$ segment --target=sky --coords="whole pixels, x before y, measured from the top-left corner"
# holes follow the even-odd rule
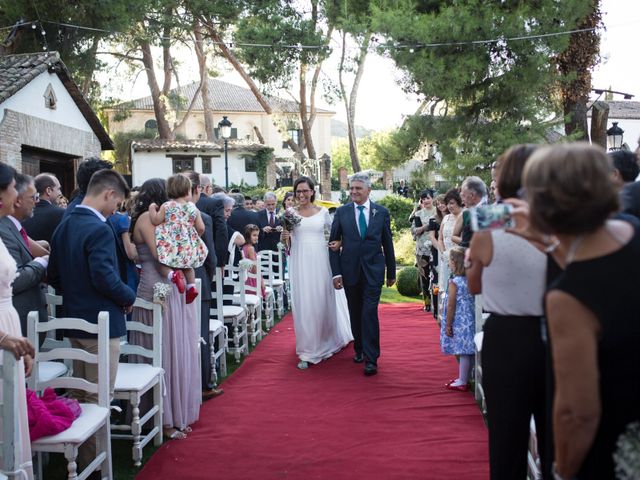
[[[603,20],[606,29],[601,35],[601,51],[602,61],[594,70],[592,84],[595,88],[611,89],[635,95],[634,101],[640,101],[640,63],[635,52],[635,46],[640,38],[637,33],[640,29],[640,0],[601,0]],[[420,99],[415,95],[406,94],[399,85],[403,73],[396,68],[392,60],[375,54],[369,54],[366,61],[364,74],[359,90],[356,115],[356,124],[374,130],[388,130],[399,126],[405,116],[413,114],[420,104]],[[134,85],[130,83],[118,95],[124,99],[131,99],[149,95],[145,74],[137,75]],[[194,60],[191,65],[186,64],[182,66],[181,80],[183,84],[197,79],[197,68],[194,55]],[[343,104],[328,105],[319,98],[316,106],[337,112],[335,119],[346,121]],[[243,86],[246,86],[237,73],[229,69],[219,79]],[[337,81],[334,68],[326,68],[324,74]],[[339,53],[337,48],[331,63],[336,64],[335,56]],[[622,100],[621,96],[615,96],[614,100]]]

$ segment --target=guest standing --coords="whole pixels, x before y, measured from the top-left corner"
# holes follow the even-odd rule
[[[258,221],[257,225],[260,229],[260,235],[257,250],[260,251],[264,250],[277,251],[277,246],[280,241],[280,233],[282,229],[277,210],[277,198],[273,192],[267,192],[264,196],[264,202],[265,208],[258,212]]]
[[[416,244],[415,252],[419,275],[419,281],[422,292],[425,311],[431,311],[431,290],[430,271],[431,239],[428,232],[430,222],[436,214],[436,208],[433,204],[433,192],[430,190],[424,190],[420,195],[420,202],[410,217],[411,227],[411,231],[414,237]]]
[[[113,168],[113,164],[97,157],[88,157],[79,164],[76,174],[76,178],[77,188],[66,209],[64,210],[63,219],[66,219],[77,205],[81,204],[85,195],[91,178],[94,173],[100,170]]]
[[[161,204],[167,201],[166,184],[163,179],[150,179],[143,183],[139,191],[137,204],[132,220],[133,239],[137,249],[142,269],[138,291],[138,296],[148,301],[154,301],[154,285],[161,283],[171,286],[162,310],[162,366],[165,371],[164,381],[166,388],[163,394],[163,414],[164,436],[169,439],[183,439],[191,429],[190,425],[198,421],[201,401],[201,374],[198,364],[198,342],[200,335],[200,327],[197,323],[197,313],[195,303],[185,304],[184,294],[180,294],[176,285],[159,273],[161,266],[156,257],[155,246],[155,228],[149,219],[148,208],[151,203]],[[151,326],[153,322],[152,312],[134,307],[133,312],[134,319]],[[151,347],[151,341],[148,335],[132,332],[130,339],[131,343]]]
[[[29,237],[35,240],[44,240],[50,244],[53,233],[61,221],[63,217],[65,210],[58,206],[58,201],[62,195],[60,182],[53,174],[43,173],[35,177],[35,188],[39,196],[39,200],[35,206],[32,217],[25,220],[23,225]]]

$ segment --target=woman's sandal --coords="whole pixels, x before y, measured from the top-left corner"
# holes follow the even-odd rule
[[[170,440],[183,440],[187,438],[187,436],[184,432],[174,428],[165,428],[164,427],[163,432],[164,437]]]
[[[192,428],[190,426],[186,426],[186,427],[180,430],[181,432],[186,433],[184,434],[190,433],[192,432]]]

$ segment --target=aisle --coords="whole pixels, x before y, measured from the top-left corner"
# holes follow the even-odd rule
[[[167,441],[147,463],[137,478],[141,480],[164,479],[333,479],[373,478],[378,479],[488,479],[487,431],[471,393],[445,391],[443,384],[458,373],[456,359],[440,354],[437,327],[432,317],[424,313],[418,304],[381,305],[381,355],[378,376],[364,377],[361,366],[352,362],[352,345],[327,361],[302,372],[296,368],[295,343],[291,315],[280,322],[224,385],[225,394],[204,404],[199,421],[186,441]]]

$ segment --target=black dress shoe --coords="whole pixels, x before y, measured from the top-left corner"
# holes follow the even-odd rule
[[[356,353],[353,358],[353,361],[356,363],[362,363],[364,359],[363,354],[364,353]]]
[[[369,362],[367,362],[364,369],[364,375],[367,376],[371,376],[377,374],[377,365]]]

